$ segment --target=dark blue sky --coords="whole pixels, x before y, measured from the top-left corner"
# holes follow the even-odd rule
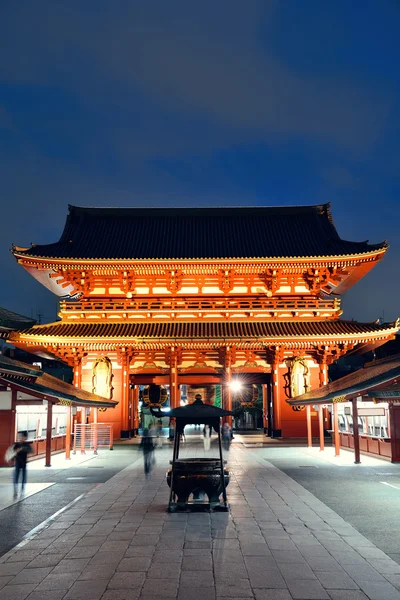
[[[28,315],[41,311],[44,320],[55,319],[56,299],[18,266],[8,251],[12,244],[48,243],[59,239],[69,203],[88,206],[183,205],[277,205],[312,204],[331,201],[336,225],[343,239],[379,241],[387,238],[392,245],[385,259],[344,298],[345,317],[362,320],[393,319],[399,316],[400,118],[400,2],[396,0],[370,0],[323,2],[319,0],[203,0],[199,3],[176,0],[71,2],[7,0],[0,5],[0,187],[2,232],[0,243],[1,286],[0,305]]]

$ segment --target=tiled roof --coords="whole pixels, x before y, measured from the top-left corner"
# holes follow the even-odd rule
[[[0,338],[5,336],[1,334],[6,334],[12,330],[20,330],[25,329],[34,325],[36,321],[34,319],[23,316],[8,310],[4,308],[0,307]]]
[[[391,357],[369,363],[362,368],[324,386],[292,399],[288,402],[295,405],[304,404],[309,404],[328,403],[333,401],[338,398],[353,397],[359,393],[370,390],[377,386],[390,382],[397,378],[400,378],[400,353]]]
[[[39,336],[69,338],[102,338],[106,339],[115,338],[130,339],[134,338],[149,339],[220,339],[228,338],[244,340],[254,338],[278,338],[309,337],[316,336],[321,337],[359,335],[398,330],[395,324],[360,323],[353,321],[336,320],[336,321],[250,322],[150,322],[134,323],[118,322],[80,323],[57,322],[46,325],[38,325],[20,333],[21,337],[30,336]],[[18,339],[20,335],[14,334],[14,339]]]
[[[0,380],[6,382],[10,385],[14,384],[25,389],[54,398],[70,401],[73,405],[80,406],[114,407],[118,402],[107,399],[67,383],[42,371],[38,368],[26,363],[19,361],[15,361],[7,357],[0,355]]]
[[[370,245],[366,242],[355,242],[345,241],[340,238],[333,223],[329,204],[313,206],[273,207],[177,208],[86,208],[70,206],[63,234],[58,242],[47,245],[35,245],[28,249],[13,247],[14,254],[43,258],[123,260],[147,259],[151,260],[174,259],[274,258],[340,256],[364,253],[385,248],[387,243]]]

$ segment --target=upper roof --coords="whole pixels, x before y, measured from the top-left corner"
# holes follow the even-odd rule
[[[28,249],[14,246],[13,252],[19,256],[24,256],[61,259],[115,260],[228,259],[318,257],[356,255],[387,248],[386,242],[370,246],[367,242],[349,242],[340,238],[333,223],[329,203],[315,206],[269,207],[177,208],[90,208],[69,206],[69,212],[61,238],[58,242],[46,245],[35,245]]]
[[[4,308],[0,307],[0,338],[7,337],[8,333],[12,331],[25,329],[33,326],[36,322],[34,319],[23,316],[8,310]]]
[[[350,399],[384,384],[390,383],[400,378],[400,354],[396,355],[368,363],[362,368],[326,385],[289,400],[288,403],[292,405],[323,404],[332,402],[343,401]]]

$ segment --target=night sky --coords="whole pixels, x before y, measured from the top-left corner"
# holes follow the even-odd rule
[[[56,299],[16,264],[9,250],[12,244],[49,243],[58,239],[64,225],[68,203],[89,206],[134,206],[289,205],[331,202],[335,223],[343,239],[377,242],[387,239],[391,246],[384,260],[344,298],[345,317],[371,321],[381,317],[388,321],[400,316],[399,237],[400,197],[400,35],[400,2],[396,0],[334,0],[218,0],[84,1],[76,2],[5,0],[0,5],[0,177],[1,219],[0,253],[1,283],[0,305],[31,317],[41,313],[43,322],[56,319]]]

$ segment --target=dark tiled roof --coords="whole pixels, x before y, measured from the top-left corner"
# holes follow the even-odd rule
[[[322,387],[313,390],[307,393],[293,399],[287,402],[296,405],[303,404],[329,403],[337,398],[352,397],[360,392],[368,391],[375,387],[389,382],[400,377],[400,353],[391,357],[369,363],[362,368]]]
[[[25,329],[34,325],[36,321],[34,319],[23,316],[8,310],[4,308],[0,307],[0,337],[5,337],[1,334],[13,330],[20,330]]]
[[[58,398],[69,401],[78,406],[95,406],[114,407],[118,402],[110,400],[76,387],[48,374],[29,364],[19,361],[15,361],[7,357],[0,355],[0,379],[10,384],[14,384],[37,393],[45,395],[51,398]]]
[[[69,259],[199,259],[305,257],[334,256],[358,254],[387,247],[385,243],[370,246],[367,242],[352,242],[341,240],[332,221],[329,204],[314,206],[284,207],[180,208],[86,208],[70,206],[63,234],[57,243],[46,245],[36,245],[28,249],[14,247],[13,252],[19,255]]]
[[[352,321],[336,320],[338,321],[327,321],[259,322],[161,322],[126,323],[116,322],[86,323],[68,323],[58,322],[46,325],[38,325],[21,333],[21,336],[42,336],[70,338],[111,338],[172,339],[219,339],[229,338],[238,339],[292,337],[329,336],[345,336],[353,334],[359,335],[382,332],[386,330],[396,330],[396,324],[359,323]],[[14,334],[15,339],[19,338],[18,334]]]

